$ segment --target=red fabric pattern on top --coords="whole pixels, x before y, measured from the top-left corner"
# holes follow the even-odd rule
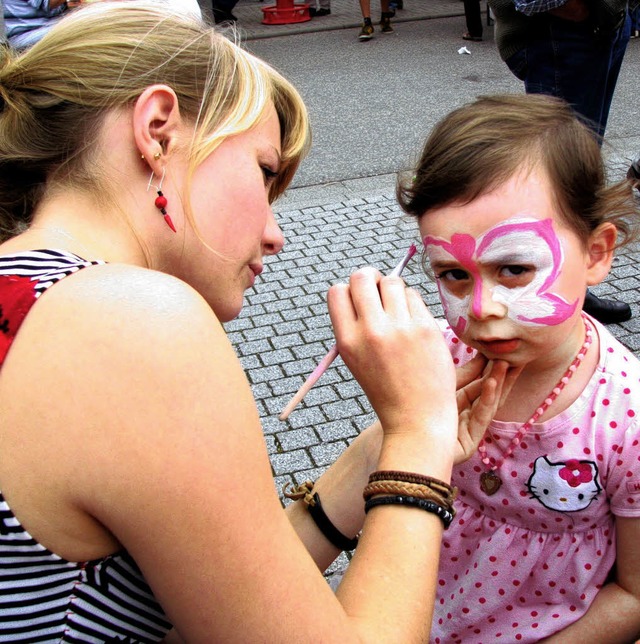
[[[0,366],[3,364],[12,342],[28,312],[36,299],[35,283],[30,277],[13,275],[2,275],[0,279]]]

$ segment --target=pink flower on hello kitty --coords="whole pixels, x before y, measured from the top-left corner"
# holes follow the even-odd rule
[[[566,462],[565,466],[559,472],[560,477],[568,483],[572,487],[576,487],[584,483],[587,483],[593,480],[593,475],[591,467],[588,463],[582,463],[577,460],[573,459]]]

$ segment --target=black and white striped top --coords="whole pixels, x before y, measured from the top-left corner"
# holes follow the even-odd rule
[[[33,539],[21,525],[0,493],[0,642],[51,642],[86,643],[123,642],[128,643],[161,641],[171,627],[132,558],[124,551],[91,562],[69,562],[51,552]],[[48,288],[66,276],[86,267],[104,262],[89,262],[69,253],[51,250],[41,250],[0,257],[0,365],[2,364],[21,323],[36,300]]]

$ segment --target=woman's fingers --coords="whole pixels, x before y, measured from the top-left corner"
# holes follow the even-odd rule
[[[469,369],[457,368],[458,384],[469,383],[459,387],[456,394],[458,407],[459,419],[458,439],[459,449],[456,458],[456,463],[460,463],[470,458],[475,451],[487,428],[508,395],[521,370],[512,368],[504,361],[493,361],[488,363],[483,370],[481,362],[470,361],[467,365]],[[468,380],[475,374],[475,379]]]
[[[488,363],[487,359],[482,354],[477,353],[475,357],[460,367],[456,367],[456,387],[458,390],[465,387],[477,379],[479,379]]]
[[[340,353],[349,368],[358,380],[387,431],[410,422],[409,417],[418,418],[430,417],[436,407],[442,409],[448,402],[453,404],[454,372],[451,357],[438,327],[418,293],[408,288],[398,277],[383,277],[373,269],[362,269],[353,274],[348,285],[331,289],[329,300],[330,312]]]

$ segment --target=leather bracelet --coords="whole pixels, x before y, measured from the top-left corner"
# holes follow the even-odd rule
[[[450,510],[451,508],[446,499],[439,493],[426,485],[409,483],[389,480],[379,480],[368,484],[364,489],[363,493],[363,497],[365,501],[375,496],[399,495],[415,497],[426,500],[430,500]]]
[[[286,483],[283,487],[283,495],[287,498],[298,500],[302,500],[305,504],[315,524],[329,542],[337,548],[341,550],[346,550],[350,551],[355,549],[358,543],[358,536],[351,539],[346,536],[336,528],[326,514],[322,506],[318,493],[313,490],[314,483],[311,481],[307,481],[299,486],[293,486],[293,490],[290,493],[288,490],[290,483]]]
[[[315,503],[308,505],[308,510],[315,523],[325,537],[338,549],[349,551],[354,550],[358,544],[358,536],[351,539],[346,536],[335,527],[324,511],[317,491],[312,497]]]
[[[365,504],[365,514],[374,507],[388,505],[403,505],[411,507],[416,507],[426,511],[437,515],[441,520],[446,530],[453,520],[454,514],[442,506],[432,501],[409,496],[399,495],[391,496],[380,496],[368,499]]]
[[[414,485],[423,485],[431,489],[442,497],[445,504],[450,509],[453,505],[454,500],[457,494],[457,488],[438,479],[416,473],[399,471],[383,471],[373,472],[369,478],[369,484],[375,483],[381,481],[393,481],[401,483],[406,483]]]

